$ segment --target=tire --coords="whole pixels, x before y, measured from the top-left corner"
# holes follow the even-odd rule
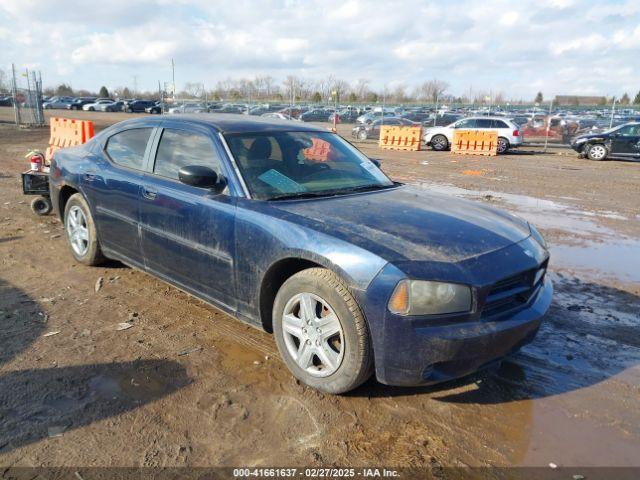
[[[448,149],[449,147],[449,143],[447,137],[444,135],[439,134],[434,136],[433,136],[430,143],[433,150],[438,151],[443,151]]]
[[[33,212],[40,216],[48,215],[52,210],[52,203],[50,198],[40,196],[33,199],[30,206]]]
[[[510,146],[509,140],[503,137],[498,137],[497,149],[497,153],[499,154],[503,154],[507,152],[509,150]]]
[[[588,147],[587,153],[587,157],[591,160],[600,161],[605,160],[608,154],[606,147],[602,144],[593,144]]]
[[[360,130],[357,135],[357,138],[362,141],[366,140],[368,136],[366,130]]]
[[[328,394],[340,394],[356,388],[371,376],[373,369],[373,357],[368,327],[360,308],[346,285],[335,273],[323,268],[311,268],[297,273],[288,279],[277,293],[273,309],[273,321],[275,340],[284,362],[295,377],[305,384]],[[300,360],[295,359],[297,355],[301,355]],[[302,304],[309,306],[304,310]]]
[[[67,240],[72,254],[77,261],[83,264],[91,266],[98,265],[106,259],[102,254],[98,240],[97,231],[87,203],[80,193],[76,193],[70,197],[66,204],[64,212],[64,228]],[[73,225],[83,227],[84,233],[74,235],[78,230]]]
[[[125,111],[127,111],[127,113],[133,113],[133,109],[131,108],[129,108]]]
[[[94,107],[90,107],[89,109],[88,107],[88,111],[95,111],[95,108]]]

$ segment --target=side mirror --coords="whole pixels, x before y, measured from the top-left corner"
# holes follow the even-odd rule
[[[179,180],[183,183],[196,187],[203,188],[212,189],[218,192],[222,191],[226,185],[224,178],[220,176],[212,169],[206,166],[192,165],[180,168],[179,173]]]
[[[370,160],[376,167],[381,168],[381,161],[378,159],[370,158]]]

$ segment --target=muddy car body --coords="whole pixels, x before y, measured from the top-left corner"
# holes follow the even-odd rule
[[[63,221],[73,256],[84,264],[96,264],[104,255],[149,273],[250,324],[274,332],[282,357],[295,376],[314,387],[333,394],[350,390],[365,381],[374,369],[379,382],[395,385],[424,385],[460,377],[497,361],[532,340],[551,301],[552,285],[545,274],[549,256],[543,239],[527,222],[485,205],[441,195],[391,182],[377,166],[339,136],[301,123],[234,115],[202,115],[198,116],[148,117],[122,122],[103,131],[85,145],[56,152],[51,171],[51,199]],[[122,163],[137,150],[136,165]]]

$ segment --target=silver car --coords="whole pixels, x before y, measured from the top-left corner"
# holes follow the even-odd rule
[[[74,102],[74,97],[62,96],[55,96],[43,103],[43,109],[65,109]]]

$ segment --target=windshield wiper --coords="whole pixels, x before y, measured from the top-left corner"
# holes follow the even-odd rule
[[[268,198],[269,201],[274,200],[299,199],[297,198],[310,198],[321,197],[327,195],[327,192],[298,192],[294,193],[278,195]]]
[[[310,198],[327,197],[356,192],[370,191],[384,189],[397,186],[394,184],[389,185],[371,184],[361,186],[312,192],[302,192],[278,195],[271,197],[267,200],[284,200],[289,199]]]

